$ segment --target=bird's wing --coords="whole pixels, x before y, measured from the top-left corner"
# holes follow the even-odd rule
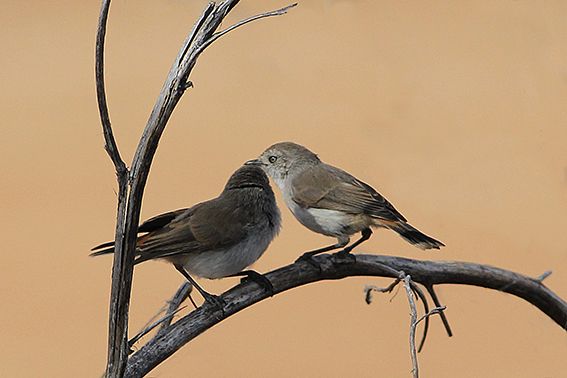
[[[386,221],[406,221],[402,214],[397,211],[388,201],[369,185],[357,179],[345,171],[326,164],[320,164],[304,171],[292,181],[292,199],[300,206],[335,210],[355,214],[363,213]]]
[[[138,239],[138,256],[137,263],[150,259],[174,256],[180,254],[204,252],[229,246],[238,242],[246,237],[246,231],[245,226],[240,219],[248,219],[241,216],[242,208],[233,207],[230,201],[221,201],[217,198],[197,205],[179,214],[163,226],[152,231]]]
[[[177,217],[178,217],[190,209],[185,208],[161,214],[153,217],[147,220],[141,224],[138,228],[138,233],[140,233],[156,231],[163,228]],[[91,251],[97,251],[93,253],[92,252],[91,256],[96,256],[114,252],[114,241],[112,241],[103,243],[92,248]]]
[[[138,232],[149,232],[157,230],[164,227],[178,217],[189,210],[188,208],[183,208],[185,209],[181,209],[165,213],[155,216],[147,220],[141,224],[138,228]]]

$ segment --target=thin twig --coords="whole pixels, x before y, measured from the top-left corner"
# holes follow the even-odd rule
[[[172,312],[167,312],[164,316],[142,328],[142,330],[131,339],[128,344],[130,349],[130,353],[135,352],[131,349],[137,341],[150,332],[155,328],[161,324],[168,322],[170,323],[175,314],[176,314],[187,306],[185,306],[178,308]],[[161,310],[158,314],[162,312]]]
[[[101,11],[99,17],[96,40],[95,55],[95,75],[97,98],[99,111],[105,142],[105,148],[115,167],[117,173],[126,172],[126,166],[120,155],[113,133],[108,109],[105,89],[104,70],[104,52],[107,21],[111,0],[104,0],[102,4]]]
[[[553,273],[551,270],[547,270],[549,271],[546,271],[539,276],[535,278],[536,281],[541,282],[542,282]]]
[[[424,313],[429,313],[429,304],[425,295],[419,286],[413,282],[411,282],[412,287],[412,291],[417,295],[417,298],[421,299],[424,309]],[[417,351],[419,353],[421,352],[425,344],[427,338],[430,322],[428,317],[427,317],[424,324],[422,337],[419,345]]]
[[[415,325],[417,326],[421,321],[426,320],[431,316],[443,312],[448,307],[444,306],[442,307],[436,307],[432,309],[433,310],[427,312],[416,321]]]
[[[191,297],[191,293],[193,289],[192,285],[187,281],[180,286],[172,298],[168,302],[167,314],[175,313],[183,301],[187,298],[189,298],[194,307],[197,308],[196,304]],[[157,336],[163,334],[167,328],[171,323],[172,317],[163,323],[158,331]]]
[[[364,289],[365,295],[365,300],[367,304],[371,304],[372,300],[372,291],[376,291],[380,293],[388,293],[392,292],[394,288],[398,285],[401,280],[401,278],[397,277],[391,284],[386,287],[380,287],[373,285],[366,285]]]
[[[410,353],[412,364],[412,374],[413,378],[419,378],[419,368],[418,364],[416,347],[415,342],[415,337],[417,321],[417,308],[415,303],[414,294],[411,287],[411,276],[406,274],[403,279],[404,285],[410,308],[410,330],[409,335]]]
[[[364,287],[365,297],[366,304],[370,304],[372,300],[372,291],[376,291],[382,293],[388,293],[393,291],[398,285],[404,276],[404,272],[397,272],[398,276],[391,284],[386,287],[380,287],[372,285],[368,285]],[[411,289],[415,293],[417,298],[421,299],[424,307],[424,313],[429,313],[429,305],[426,297],[422,290],[414,282],[410,282]],[[425,320],[423,334],[419,345],[417,350],[419,354],[422,350],[426,340],[428,332],[429,326],[429,316]]]
[[[221,37],[225,35],[231,31],[246,24],[259,19],[265,18],[282,15],[286,14],[290,9],[298,5],[298,3],[294,3],[284,7],[276,10],[255,15],[242,20],[226,28],[221,31],[214,33],[211,38],[206,41],[201,48],[203,49],[207,47]]]
[[[186,306],[180,308],[181,303],[186,299],[189,298],[195,308],[198,308],[191,297],[191,293],[193,288],[191,284],[186,281],[181,285],[173,296],[147,323],[138,334],[133,337],[129,342],[130,352],[133,352],[132,347],[138,340],[150,332],[155,328],[160,325],[157,335],[164,332],[171,323],[175,314],[176,314],[182,309],[186,307]],[[163,311],[166,314],[158,320],[154,321]]]
[[[436,307],[444,307],[440,302],[436,293],[433,285],[425,285],[425,286],[433,301]],[[445,314],[445,312],[440,312],[439,314],[448,336],[451,337],[453,336],[453,333],[447,318]]]

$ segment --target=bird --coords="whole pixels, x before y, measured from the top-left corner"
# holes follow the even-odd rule
[[[261,166],[281,190],[284,201],[297,220],[311,231],[336,238],[335,244],[304,253],[298,260],[312,261],[313,255],[342,248],[337,254],[341,258],[356,259],[350,254],[353,249],[371,237],[373,228],[386,228],[397,232],[404,240],[421,249],[438,249],[445,244],[426,235],[409,224],[404,216],[387,200],[373,188],[344,170],[325,163],[314,153],[302,145],[291,142],[280,142],[269,147],[256,159],[250,161]],[[349,245],[350,237],[360,231],[361,237]]]
[[[268,178],[262,168],[252,162],[242,166],[232,174],[219,196],[215,198],[190,207],[164,213],[151,218],[141,224],[137,232],[143,234],[137,237],[134,265],[150,260],[162,259],[171,263],[200,293],[207,302],[222,309],[223,304],[217,296],[207,292],[197,284],[192,275],[209,279],[218,279],[226,277],[244,276],[262,286],[272,295],[273,287],[266,277],[254,270],[244,270],[259,259],[279,232],[281,225],[281,216]],[[93,248],[90,256],[98,256],[114,252],[114,242],[107,242]]]

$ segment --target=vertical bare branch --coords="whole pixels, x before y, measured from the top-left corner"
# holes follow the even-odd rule
[[[97,96],[98,105],[105,141],[105,148],[111,159],[118,174],[126,171],[126,167],[121,157],[113,135],[106,98],[104,75],[104,51],[106,31],[107,19],[111,1],[109,0],[104,0],[100,12],[96,39],[95,58],[95,72]]]
[[[123,292],[121,286],[124,269],[132,270],[132,262],[126,259],[124,239],[125,231],[124,223],[128,189],[127,184],[127,177],[128,171],[125,164],[120,155],[113,133],[110,120],[106,98],[104,75],[104,51],[107,21],[111,0],[103,0],[97,30],[95,54],[95,71],[98,105],[105,141],[105,148],[115,167],[118,184],[118,194],[117,219],[115,233],[115,250],[112,277],[111,299],[109,313],[109,332],[106,376],[117,376],[124,371],[127,357],[127,317],[120,319],[118,307],[125,302],[120,300]],[[118,361],[123,361],[122,365]],[[130,249],[133,250],[133,244]]]

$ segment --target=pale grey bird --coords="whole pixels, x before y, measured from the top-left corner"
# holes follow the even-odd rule
[[[271,295],[273,289],[268,279],[253,270],[243,270],[259,259],[280,230],[281,218],[268,178],[261,168],[253,164],[245,164],[231,176],[221,194],[216,198],[196,205],[190,208],[176,210],[153,217],[139,226],[138,231],[145,234],[138,237],[135,264],[148,260],[161,259],[171,262],[180,273],[199,291],[206,301],[223,308],[217,296],[208,293],[197,284],[191,275],[212,279],[237,276],[245,276],[263,286]],[[92,257],[114,252],[114,242],[108,242],[93,248]]]
[[[304,253],[298,260],[310,259],[315,254],[346,247],[338,253],[347,258],[354,248],[371,237],[372,232],[371,227],[382,227],[396,231],[403,239],[422,249],[438,249],[445,244],[422,233],[408,223],[402,214],[395,209],[388,201],[369,185],[359,180],[345,171],[322,162],[315,153],[300,145],[290,142],[281,142],[273,145],[263,152],[258,159],[251,161],[262,166],[265,171],[275,182],[280,189],[286,204],[299,222],[312,231],[337,238],[337,244]],[[361,238],[347,247],[351,235],[361,231]]]

